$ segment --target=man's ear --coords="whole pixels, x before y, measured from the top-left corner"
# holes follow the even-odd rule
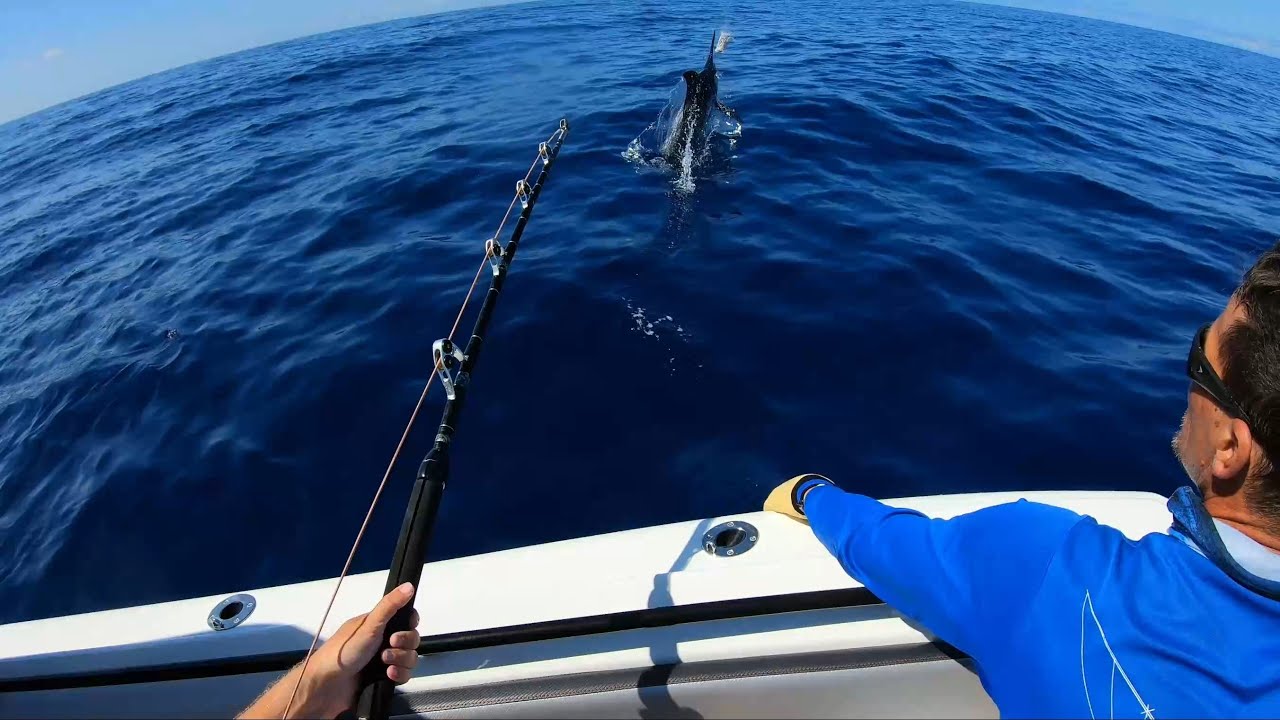
[[[1255,444],[1247,423],[1237,418],[1228,418],[1227,422],[1214,429],[1214,452],[1210,468],[1213,479],[1215,493],[1224,496],[1233,495],[1243,486],[1254,460],[1253,455]]]

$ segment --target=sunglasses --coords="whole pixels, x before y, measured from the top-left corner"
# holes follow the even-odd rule
[[[1205,342],[1211,324],[1206,324],[1199,329],[1193,339],[1187,360],[1186,372],[1191,381],[1219,405],[1227,414],[1248,422],[1248,418],[1239,404],[1232,396],[1224,382],[1209,363],[1205,350]]]

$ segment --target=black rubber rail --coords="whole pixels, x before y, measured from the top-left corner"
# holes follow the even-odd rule
[[[781,613],[878,605],[883,603],[866,588],[854,588],[724,600],[639,610],[437,635],[423,638],[418,650],[421,655],[632,630],[672,626],[688,623],[751,617]]]
[[[864,588],[848,588],[706,602],[546,621],[519,625],[444,634],[423,638],[419,646],[419,654],[440,654],[458,651],[648,628],[667,627],[690,623],[753,617],[773,614],[882,605],[880,599]],[[174,681],[268,672],[283,673],[304,658],[306,651],[300,650],[79,673],[0,679],[0,693],[26,692]]]

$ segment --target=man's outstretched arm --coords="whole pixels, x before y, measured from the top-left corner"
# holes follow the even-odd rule
[[[1007,634],[986,632],[990,627],[1008,627],[1020,621],[1069,531],[1083,518],[1063,508],[1023,501],[986,508],[946,520],[931,519],[916,511],[891,507],[869,497],[846,492],[817,476],[801,476],[776,489],[765,507],[808,522],[816,536],[850,574],[887,603],[979,661],[990,638],[1004,638]],[[789,513],[779,507],[781,497],[791,501],[796,487],[804,491]]]

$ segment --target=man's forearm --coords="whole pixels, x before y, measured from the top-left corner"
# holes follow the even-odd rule
[[[292,692],[292,688],[296,681],[296,674],[300,669],[300,665],[295,665],[289,672],[282,676],[273,683],[237,717],[237,720],[266,720],[270,718],[283,718],[286,705],[288,701],[287,694]]]
[[[288,706],[303,665],[299,663],[269,687],[247,708],[238,716],[238,720],[280,720],[285,717],[285,710],[289,710],[289,716],[295,718],[334,718],[351,704],[346,698],[336,697],[331,688],[327,687],[327,678],[322,678],[314,667],[309,668],[293,700],[293,707]]]
[[[913,510],[892,507],[866,496],[845,492],[836,487],[825,486],[812,489],[804,502],[804,514],[816,536],[850,574],[888,604],[979,660],[985,651],[985,643],[1001,635],[980,630],[988,625],[1003,626],[1016,621],[1034,596],[1045,568],[1081,517],[1065,509],[1022,501],[987,507],[945,519],[933,519]],[[1005,562],[990,562],[997,555]]]
[[[870,529],[878,528],[883,521],[894,514],[906,514],[925,517],[914,511],[893,508],[866,496],[846,492],[833,485],[824,485],[812,489],[804,499],[804,512],[816,537],[840,562],[846,571],[862,582],[867,583],[864,570],[859,562],[858,551],[859,539]]]

